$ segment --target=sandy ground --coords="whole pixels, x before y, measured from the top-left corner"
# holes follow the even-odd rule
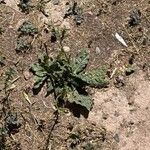
[[[149,116],[150,110],[149,111],[150,103],[150,82],[145,80],[142,72],[138,72],[138,73],[134,75],[128,79],[129,85],[130,83],[129,91],[119,90],[113,87],[112,86],[109,90],[103,91],[99,91],[95,93],[94,100],[94,107],[92,111],[91,111],[88,119],[94,122],[98,125],[104,125],[108,131],[114,132],[114,136],[118,143],[119,149],[122,150],[148,150],[150,147],[149,138],[150,140],[150,135],[149,131],[150,127],[150,114]],[[129,101],[131,102],[132,100],[132,105],[129,105]],[[134,91],[130,94],[130,93],[133,89],[134,87]]]

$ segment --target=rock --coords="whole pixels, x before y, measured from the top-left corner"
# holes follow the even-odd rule
[[[116,134],[115,133],[114,138],[117,143],[119,143],[120,139],[119,140],[119,136],[120,135]]]
[[[58,5],[60,2],[60,0],[52,0],[51,3],[52,1],[53,5]]]
[[[96,51],[95,49],[96,53],[96,54],[100,54],[101,51],[99,47],[96,47]]]
[[[70,50],[71,49],[67,46],[64,46],[63,48],[65,52],[69,52]]]
[[[109,116],[108,114],[103,112],[102,117],[105,121]]]
[[[29,71],[24,71],[23,73],[25,81],[26,79],[27,81],[30,77],[30,75]]]

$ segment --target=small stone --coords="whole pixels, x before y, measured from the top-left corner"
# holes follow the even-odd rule
[[[119,140],[119,136],[120,135],[116,134],[115,133],[114,138],[117,143],[119,143],[120,139]]]
[[[60,0],[52,0],[53,5],[58,5],[60,2]]]
[[[64,46],[63,48],[65,52],[69,52],[70,50],[71,49],[67,46]]]
[[[101,51],[99,47],[96,47],[96,54],[99,54]]]
[[[23,73],[25,81],[26,79],[27,81],[30,77],[30,75],[29,71],[24,71]]]
[[[102,117],[104,120],[108,120],[106,119],[110,116],[108,114],[104,113],[103,112]]]
[[[130,98],[129,100],[128,98],[128,105],[130,105],[130,106],[134,104],[134,99]]]

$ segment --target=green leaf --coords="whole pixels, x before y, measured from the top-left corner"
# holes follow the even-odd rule
[[[47,79],[47,93],[51,92],[53,90],[53,86],[50,79]]]
[[[94,70],[84,73],[86,74],[82,74],[78,75],[80,78],[90,86],[93,87],[103,87],[107,85],[108,83],[108,81],[106,79],[106,71],[103,69],[96,69],[98,70]]]
[[[47,77],[45,76],[46,77],[41,77],[35,76],[35,80],[34,87],[32,88],[36,89],[41,88],[39,87],[43,84]]]
[[[83,71],[87,65],[89,61],[89,55],[86,50],[84,50],[80,52],[76,57],[76,59],[75,57],[72,61],[72,69],[74,74],[77,74]]]
[[[23,22],[23,24],[19,27],[18,31],[19,31],[23,34],[29,35],[33,35],[38,33],[38,29],[35,27],[34,26],[31,22],[27,21]]]
[[[70,103],[75,103],[84,107],[89,111],[91,110],[93,103],[89,95],[87,95],[79,94],[77,90],[73,90],[75,91],[71,91],[67,93],[67,98]]]
[[[46,75],[46,71],[44,69],[39,63],[34,63],[36,64],[31,65],[31,69],[34,73],[36,75],[40,77],[42,77]]]

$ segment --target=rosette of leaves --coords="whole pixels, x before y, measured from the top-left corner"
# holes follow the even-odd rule
[[[24,21],[26,22],[22,22],[24,23],[19,27],[18,32],[19,30],[20,34],[25,35],[29,35],[33,36],[38,33],[38,29],[29,21]]]
[[[68,57],[64,51],[62,50],[55,59],[45,56],[39,59],[39,61],[31,66],[31,70],[32,70],[35,76],[35,83],[33,89],[35,91],[39,91],[46,82],[47,88],[47,93],[54,93],[55,99],[56,99],[58,103],[62,100],[65,104],[69,103],[74,104],[74,103],[81,106],[85,108],[89,111],[91,110],[93,104],[92,100],[90,96],[86,91],[86,86],[95,87],[101,87],[105,86],[109,83],[106,79],[106,71],[103,69],[91,70],[93,71],[86,72],[85,69],[89,61],[89,55],[86,50],[81,51],[75,58]]]
[[[31,40],[27,37],[21,36],[23,37],[19,37],[17,40],[16,48],[16,52],[20,53],[19,52],[25,53],[26,51],[27,53],[27,51],[32,49]]]
[[[25,21],[18,29],[19,34],[18,37],[16,47],[16,51],[19,53],[20,52],[24,53],[27,52],[27,51],[32,49],[32,44],[31,44],[33,40],[33,38],[38,32],[38,28],[33,24],[29,21]]]
[[[25,13],[29,13],[29,12],[33,7],[31,4],[31,0],[20,0],[20,3],[18,5],[22,12]]]
[[[64,18],[66,18],[70,16],[74,16],[74,20],[76,23],[76,25],[80,25],[83,21],[84,20],[83,16],[83,12],[81,8],[76,4],[78,3],[74,1],[71,3],[67,2],[66,4],[66,8],[64,16]]]

